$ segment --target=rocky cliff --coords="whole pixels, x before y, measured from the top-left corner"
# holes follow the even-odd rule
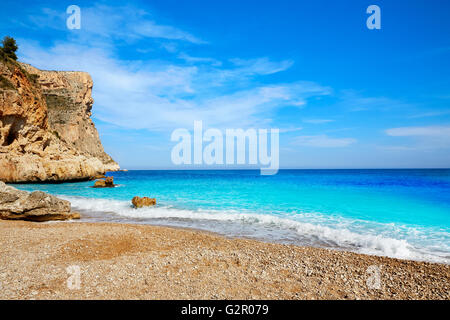
[[[7,182],[33,182],[46,181],[51,182],[89,179],[109,171],[119,170],[119,166],[104,151],[99,138],[98,133],[90,117],[93,103],[91,92],[93,83],[91,77],[86,72],[71,72],[41,71],[31,66],[3,58],[0,62],[0,180]]]

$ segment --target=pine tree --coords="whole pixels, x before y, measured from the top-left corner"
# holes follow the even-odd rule
[[[7,36],[5,36],[2,41],[2,47],[0,48],[3,53],[8,57],[12,59],[17,60],[17,56],[15,52],[17,51],[18,47],[14,38]]]

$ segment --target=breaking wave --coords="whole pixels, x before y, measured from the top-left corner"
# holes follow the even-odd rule
[[[138,210],[132,208],[130,202],[125,201],[67,196],[58,196],[70,201],[74,210],[82,211],[91,219],[102,221],[130,222],[184,227],[207,230],[228,236],[239,236],[271,241],[349,250],[354,252],[405,259],[445,263],[450,263],[450,248],[443,247],[442,243],[449,243],[449,233],[380,223],[322,216],[318,214],[268,214],[245,212],[230,210],[183,209],[168,205],[158,205],[154,207],[142,208]]]

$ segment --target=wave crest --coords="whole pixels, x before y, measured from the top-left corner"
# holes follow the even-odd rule
[[[172,221],[177,220],[177,225],[184,226],[183,222],[189,221],[188,226],[234,236],[242,235],[242,233],[234,232],[230,225],[252,227],[245,229],[250,231],[259,227],[264,232],[270,229],[271,231],[278,230],[293,234],[297,237],[298,244],[303,244],[340,248],[361,253],[385,256],[402,259],[407,259],[446,263],[450,263],[449,253],[438,253],[414,246],[406,240],[378,234],[371,234],[362,228],[357,232],[337,223],[335,227],[326,226],[321,224],[294,220],[291,216],[287,217],[267,214],[245,213],[232,210],[210,210],[200,209],[192,210],[160,205],[153,207],[134,209],[129,202],[125,201],[76,197],[60,196],[58,197],[71,201],[73,209],[89,213],[94,212],[101,213],[102,217],[107,219],[109,214],[134,220],[139,223],[143,220],[150,222],[154,220],[159,220],[159,224],[173,225]],[[256,230],[254,234],[245,234],[245,236],[258,238]],[[222,223],[227,223],[225,227]]]

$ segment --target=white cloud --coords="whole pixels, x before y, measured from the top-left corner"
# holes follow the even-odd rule
[[[386,134],[390,136],[405,137],[411,136],[420,137],[450,137],[450,126],[427,126],[423,127],[403,127],[387,129]]]
[[[196,44],[203,44],[208,43],[186,32],[174,27],[165,25],[159,25],[152,21],[146,21],[139,23],[133,23],[133,28],[129,31],[134,31],[134,34],[144,37],[155,38],[159,38],[173,40],[181,40],[189,42]]]
[[[287,70],[291,65],[293,64],[287,61],[272,61],[266,57],[247,60],[238,59],[239,62],[236,62],[237,59],[231,59],[234,61],[230,67],[225,67],[212,69],[202,75],[202,81],[211,85],[220,86],[239,83],[243,83],[257,76],[264,76],[273,74]],[[306,86],[304,90],[309,90]],[[324,89],[322,86],[320,90]]]
[[[81,30],[71,32],[72,41],[76,39],[83,43],[89,42],[94,43],[111,40],[121,40],[127,43],[141,39],[150,38],[183,41],[195,44],[203,44],[207,42],[188,32],[172,26],[157,23],[151,13],[131,5],[111,6],[100,4],[95,4],[90,7],[83,6],[81,9]],[[34,13],[28,17],[31,28],[50,28],[58,30],[67,30],[66,25],[66,20],[68,16],[64,10],[56,10],[47,8],[43,8],[40,13]]]
[[[402,152],[403,151],[415,151],[419,148],[416,147],[406,146],[379,146],[378,148],[383,150],[394,151],[398,151]]]
[[[423,150],[436,149],[445,149],[450,147],[450,126],[425,126],[423,127],[405,127],[393,128],[385,130],[385,133],[390,136],[397,137],[409,137],[415,140],[415,145],[407,147]]]
[[[281,133],[287,133],[299,131],[304,129],[301,127],[291,127],[289,128],[280,128],[279,131]]]
[[[275,62],[271,61],[266,57],[264,58],[252,59],[246,60],[237,58],[229,60],[235,65],[238,66],[240,71],[253,76],[255,74],[260,75],[267,75],[277,73],[288,69],[292,66],[294,62],[290,60],[284,60],[279,62]]]
[[[326,119],[304,119],[303,122],[313,124],[321,124],[333,122],[336,120]]]
[[[222,62],[218,60],[213,58],[203,57],[195,57],[188,55],[184,53],[180,53],[178,56],[178,58],[183,60],[189,63],[195,64],[196,63],[207,63],[212,65],[218,67],[222,65]]]
[[[441,116],[450,114],[450,110],[446,110],[444,111],[426,112],[424,113],[416,114],[409,117],[410,118],[417,118],[434,117]]]
[[[267,76],[287,70],[294,64],[292,60],[274,61],[266,57],[251,59],[236,59],[225,60],[226,66],[220,60],[210,57],[192,57],[183,45],[187,43],[197,45],[205,43],[202,39],[176,27],[158,23],[156,17],[146,11],[130,6],[114,7],[96,4],[91,7],[82,7],[82,29],[77,31],[67,31],[68,40],[55,42],[51,47],[42,47],[39,43],[25,39],[19,39],[20,46],[19,55],[21,60],[42,69],[59,70],[76,70],[89,72],[94,80],[93,94],[95,101],[93,112],[98,119],[126,128],[139,129],[164,130],[192,126],[193,120],[203,120],[206,126],[240,128],[270,125],[273,114],[283,106],[303,107],[309,98],[331,94],[331,89],[312,82],[271,83],[266,80],[263,85],[253,81],[255,77]],[[170,60],[153,59],[143,61],[122,59],[118,54],[123,46],[134,47],[142,53],[152,50],[165,50],[164,57],[171,56]],[[51,28],[65,28],[65,15],[44,9],[43,14],[31,17],[32,22]],[[144,47],[148,38],[163,39],[150,48]]]
[[[333,148],[338,147],[346,147],[358,141],[352,138],[333,138],[326,135],[312,135],[310,136],[299,136],[293,139],[293,144],[295,145],[311,147]]]
[[[402,101],[386,97],[370,97],[361,95],[359,92],[352,90],[343,90],[340,94],[340,101],[339,105],[343,106],[346,109],[353,112],[374,110],[381,111],[389,111],[393,109],[406,109],[410,110],[412,106],[409,104]]]
[[[21,59],[41,69],[66,70],[80,70],[89,72],[95,81],[93,91],[95,102],[93,109],[94,114],[98,119],[127,128],[138,129],[165,130],[180,127],[190,128],[195,120],[203,120],[205,125],[218,127],[239,128],[270,125],[271,114],[282,106],[303,103],[310,97],[329,94],[330,89],[311,82],[299,82],[283,84],[263,85],[246,84],[245,89],[235,85],[237,81],[224,81],[220,85],[210,80],[222,73],[230,73],[234,75],[249,76],[247,68],[221,69],[206,65],[177,65],[173,62],[157,61],[128,61],[117,59],[108,48],[96,48],[69,43],[60,43],[48,49],[40,47],[39,44],[21,40]]]

